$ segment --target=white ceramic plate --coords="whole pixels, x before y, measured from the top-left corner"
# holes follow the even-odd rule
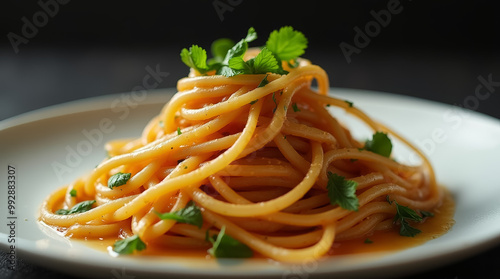
[[[10,238],[10,228],[5,225],[0,225],[0,247],[10,252],[9,241],[15,237],[15,254],[38,264],[71,274],[120,278],[124,276],[147,275],[180,275],[184,278],[204,276],[208,277],[221,276],[291,278],[305,278],[312,275],[346,275],[355,276],[388,274],[392,276],[420,271],[448,263],[471,255],[500,242],[500,185],[498,178],[498,169],[500,154],[500,121],[480,114],[437,103],[385,93],[346,89],[332,89],[332,94],[354,102],[356,106],[395,129],[422,148],[430,158],[436,170],[439,181],[450,189],[456,200],[455,226],[446,235],[417,247],[389,254],[360,256],[344,256],[302,265],[285,265],[263,260],[234,260],[208,261],[204,259],[178,258],[112,257],[107,253],[90,248],[77,241],[67,240],[39,225],[36,216],[39,205],[50,192],[92,169],[104,156],[103,145],[107,140],[139,136],[147,121],[158,113],[165,102],[171,97],[173,90],[158,90],[142,95],[118,94],[74,102],[39,110],[0,122],[0,153],[2,165],[0,169],[0,183],[7,185],[8,165],[15,166],[16,185],[14,214],[9,214],[5,199],[7,188],[1,187],[2,202],[0,208],[2,224],[15,220],[15,234]]]

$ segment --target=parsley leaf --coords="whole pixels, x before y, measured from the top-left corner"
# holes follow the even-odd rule
[[[294,30],[291,26],[287,26],[280,28],[280,30],[274,30],[270,35],[266,43],[266,47],[273,52],[278,59],[286,61],[294,59],[302,55],[307,47],[308,41],[304,34],[299,31]]]
[[[214,246],[208,250],[209,254],[217,258],[248,258],[253,256],[253,251],[246,245],[233,238],[225,233],[225,226],[223,226],[220,231],[215,240],[211,238],[207,237]]]
[[[110,177],[108,180],[108,187],[111,189],[113,189],[113,187],[117,187],[120,186],[125,185],[130,178],[131,177],[131,173],[126,173],[118,172]]]
[[[70,209],[60,209],[55,212],[56,214],[61,215],[66,215],[78,213],[82,213],[88,211],[92,208],[92,205],[97,201],[95,200],[88,200],[79,203],[75,205]]]
[[[277,73],[280,67],[279,66],[278,62],[273,54],[270,50],[265,47],[264,47],[256,57],[249,60],[253,60],[253,73],[256,74],[263,74],[269,72]]]
[[[203,223],[203,220],[200,208],[192,201],[190,201],[185,208],[179,210],[174,212],[169,212],[163,213],[155,212],[158,217],[163,220],[168,219],[174,220],[181,223],[185,223],[197,226],[200,229]]]
[[[413,227],[408,223],[409,219],[411,221],[420,222],[423,218],[414,210],[406,206],[403,206],[399,204],[394,200],[396,207],[396,214],[394,218],[394,222],[400,224],[400,232],[399,232],[401,236],[413,237],[422,231]],[[392,203],[387,195],[386,199],[391,205]]]
[[[267,74],[259,84],[258,87],[262,87],[268,84],[269,82],[267,78],[268,78],[268,76]]]
[[[229,60],[228,65],[232,70],[234,70],[233,74],[264,74],[270,72],[275,73],[279,73],[280,68],[276,59],[272,53],[267,48],[263,48],[259,54],[254,58],[244,61],[242,57],[234,57]]]
[[[358,184],[352,180],[345,180],[345,177],[338,175],[334,173],[328,172],[328,184],[327,182],[328,195],[330,199],[330,204],[334,205],[338,204],[342,208],[353,211],[358,211],[359,205],[359,201],[356,195],[356,188]]]
[[[189,49],[189,50],[185,48],[181,50],[180,57],[181,55],[181,60],[188,66],[198,71],[199,73],[204,74],[208,71],[210,70],[210,69],[207,64],[207,55],[206,50],[202,48],[197,45],[192,45]]]
[[[113,246],[113,251],[114,251],[119,254],[130,254],[137,250],[138,251],[140,251],[146,249],[146,244],[140,239],[138,235],[136,235],[120,240],[116,241]]]
[[[228,50],[232,48],[235,44],[233,40],[226,38],[222,38],[215,40],[211,45],[211,52],[213,56],[213,58],[209,60],[209,64],[219,63],[223,61]]]
[[[245,38],[241,40],[228,50],[222,62],[218,67],[217,74],[223,75],[229,77],[245,73],[246,71],[250,71],[249,66],[243,59],[243,55],[244,55],[248,48],[248,43],[251,42],[257,38],[257,34],[254,28],[250,27]]]
[[[392,143],[386,133],[380,132],[376,132],[373,136],[371,140],[366,141],[364,149],[389,158],[392,151]]]

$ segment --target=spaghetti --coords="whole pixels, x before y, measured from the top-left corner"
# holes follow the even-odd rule
[[[66,236],[80,238],[114,237],[118,239],[136,236],[147,245],[158,245],[167,249],[195,249],[206,250],[212,246],[210,239],[224,229],[226,233],[258,254],[275,260],[295,262],[317,259],[330,253],[334,242],[365,237],[375,231],[397,229],[398,223],[394,221],[398,209],[391,200],[420,212],[431,212],[442,204],[443,190],[437,185],[433,170],[427,158],[415,147],[394,131],[379,123],[348,102],[328,95],[329,80],[324,70],[304,59],[297,59],[300,63],[294,67],[282,62],[287,74],[244,74],[228,77],[212,73],[203,75],[194,70],[177,84],[178,91],[157,116],[150,121],[138,139],[111,141],[105,147],[109,156],[89,174],[52,193],[42,205],[40,220],[63,231]],[[365,144],[353,138],[349,130],[330,114],[329,106],[339,107],[361,120],[375,132],[384,133],[404,143],[422,158],[422,166],[411,166],[396,162],[391,158],[366,149]],[[333,174],[355,184],[356,210],[348,210],[332,202],[328,189]],[[159,213],[177,212],[194,204],[202,215],[202,223],[198,226],[160,217]],[[69,210],[88,200],[96,201],[85,210],[71,214],[63,214],[57,209]],[[122,185],[111,187],[109,178],[126,173],[131,175]],[[259,51],[248,50],[247,56],[255,56]]]

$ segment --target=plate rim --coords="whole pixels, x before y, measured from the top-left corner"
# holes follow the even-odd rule
[[[100,110],[107,108],[110,101],[124,94],[129,94],[132,92],[119,93],[87,98],[53,105],[17,115],[0,121],[0,133],[7,129],[25,124],[70,114]],[[496,235],[475,244],[464,248],[457,247],[425,258],[421,257],[416,259],[418,262],[435,263],[424,270],[420,265],[419,271],[430,269],[443,264],[432,262],[439,257],[441,262],[444,255],[454,254],[452,257],[446,258],[446,263],[452,262],[469,257],[491,248],[491,244],[498,245],[500,242],[500,235]],[[332,87],[329,93],[342,92],[355,92],[362,95],[367,94],[376,94],[388,98],[395,98],[399,101],[409,102],[414,101],[422,102],[427,105],[431,104],[440,108],[454,106],[447,104],[416,97],[392,93],[361,89]],[[140,102],[140,106],[145,105],[156,104],[161,101],[169,100],[176,91],[176,88],[163,88],[147,91],[150,93],[144,102]],[[500,121],[496,118],[476,111],[470,111],[471,114],[483,120],[496,122],[494,123],[500,126]],[[37,253],[26,249],[20,249],[19,255],[35,258],[34,262],[42,256],[45,256],[41,252]],[[73,262],[71,259],[58,258],[51,254],[52,260],[68,263]],[[209,274],[216,276],[241,276],[241,273],[233,273]],[[368,269],[364,269],[360,272],[367,272],[384,268],[384,266],[375,266]],[[185,273],[165,273],[168,274],[188,276],[201,274]],[[34,241],[24,239],[20,248],[24,245],[34,244]],[[9,246],[0,240],[0,249],[5,250]],[[398,264],[398,266],[408,266],[416,260],[414,260]],[[335,274],[352,274],[348,271],[332,272]],[[7,235],[0,231],[0,239],[7,239]],[[318,275],[333,274],[327,271]],[[89,110],[89,105],[93,108]],[[467,253],[457,253],[458,251]]]

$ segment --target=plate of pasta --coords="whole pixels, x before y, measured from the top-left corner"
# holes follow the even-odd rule
[[[179,80],[177,88],[130,92],[83,100],[47,108],[4,121],[0,125],[1,151],[7,170],[4,174],[13,200],[1,215],[14,226],[0,228],[1,248],[42,265],[72,274],[98,276],[227,276],[297,278],[316,275],[340,275],[363,276],[390,272],[391,276],[422,271],[480,251],[500,240],[500,208],[494,198],[500,195],[500,187],[495,179],[495,166],[500,155],[500,121],[460,108],[414,98],[379,92],[331,87],[327,73],[319,66],[301,57],[307,45],[306,36],[290,27],[284,27],[271,33],[264,47],[250,48],[257,35],[252,27],[238,43],[228,39],[215,40],[211,47],[213,58],[207,59],[207,50],[195,45],[181,50],[181,59],[189,68],[187,76]]]

